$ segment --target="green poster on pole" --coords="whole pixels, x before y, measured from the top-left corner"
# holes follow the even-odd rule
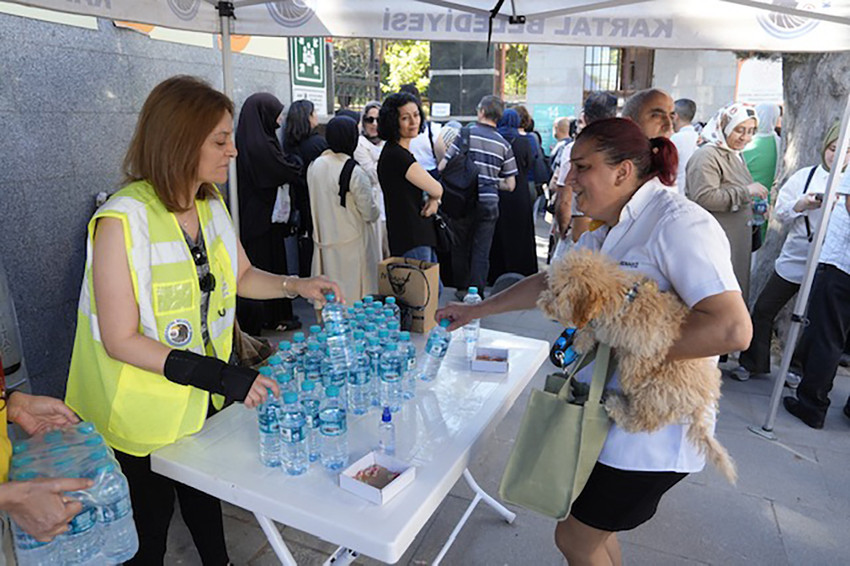
[[[292,64],[292,81],[295,86],[324,88],[326,83],[325,55],[323,38],[317,37],[290,38],[290,49]]]

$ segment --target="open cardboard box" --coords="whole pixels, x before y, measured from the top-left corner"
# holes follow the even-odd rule
[[[475,371],[495,373],[504,373],[508,371],[509,367],[509,350],[501,348],[477,347],[474,352],[474,356],[471,362],[471,370]]]
[[[381,505],[389,501],[414,480],[415,476],[415,467],[379,452],[373,451],[356,461],[340,473],[339,479],[340,487],[376,504]],[[382,489],[378,489],[354,478],[360,470],[367,468],[374,464],[382,466],[390,471],[400,474]]]

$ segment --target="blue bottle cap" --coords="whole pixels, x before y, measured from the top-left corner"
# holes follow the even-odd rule
[[[279,350],[283,351],[290,350],[291,350],[292,345],[290,341],[284,340],[279,343]]]
[[[383,407],[382,418],[382,422],[391,422],[392,418],[392,414],[390,408],[391,407],[385,406]]]
[[[384,339],[388,338],[389,334],[389,330],[387,329],[380,329],[378,332],[378,336],[380,339]]]
[[[396,298],[393,296],[389,296],[391,297],[387,297],[385,301],[387,305],[392,305],[396,304]]]
[[[95,432],[95,425],[90,422],[82,422],[77,424],[75,428],[79,433],[84,434],[90,434]]]
[[[368,338],[369,346],[378,345],[379,341],[378,337],[374,336],[371,336]]]
[[[30,445],[28,441],[21,441],[13,444],[13,455],[23,454],[28,450]]]
[[[272,373],[272,368],[268,366],[264,366],[259,369],[259,373],[264,376],[267,377],[271,377]]]
[[[397,351],[397,343],[393,342],[390,342],[385,345],[385,350],[390,351]]]
[[[353,335],[354,339],[357,340],[362,340],[365,335],[364,331],[361,329],[356,329],[358,330],[354,330]]]
[[[304,342],[305,340],[305,335],[303,332],[299,331],[300,332],[296,332],[293,336],[293,342],[297,343]]]
[[[389,331],[399,330],[400,326],[400,324],[397,320],[393,320],[389,322],[388,322],[387,326]]]
[[[315,383],[311,380],[304,380],[306,381],[302,382],[301,387],[302,391],[306,392],[313,391],[315,388]]]
[[[340,392],[338,387],[333,385],[329,385],[325,390],[325,393],[327,397],[338,397]]]
[[[353,306],[354,306],[355,309],[362,309],[363,307],[363,302],[361,301],[355,301]]]
[[[333,293],[328,293],[324,295],[327,302],[334,302],[335,300],[335,294]]]
[[[411,337],[409,331],[400,331],[399,334],[399,339],[402,341],[410,341]]]
[[[468,289],[468,294],[478,294],[478,288],[475,286],[470,286]]]
[[[376,308],[374,309],[379,310],[383,308],[383,303],[380,301],[375,301],[373,304],[373,308]]]
[[[284,403],[288,404],[292,404],[296,402],[297,402],[298,398],[297,393],[291,391],[284,393]]]
[[[282,361],[281,357],[277,355],[273,355],[266,362],[270,365],[277,365],[281,363]]]
[[[447,328],[451,323],[451,321],[449,319],[445,318],[443,319],[441,319],[439,325],[443,328]]]
[[[111,462],[107,462],[96,469],[96,474],[100,475],[101,474],[107,474],[112,473],[116,470],[115,464]]]
[[[95,447],[100,446],[104,444],[103,438],[99,436],[91,436],[84,441],[84,445],[91,447]]]
[[[374,298],[370,295],[366,296],[363,299],[364,304],[370,304],[374,302]]]
[[[355,344],[355,350],[357,353],[361,353],[365,351],[365,345],[361,342],[357,342],[359,343]]]
[[[320,347],[319,343],[317,342],[312,342],[308,344],[308,351],[318,351]]]

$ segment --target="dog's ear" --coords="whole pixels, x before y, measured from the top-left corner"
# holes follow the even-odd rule
[[[602,297],[597,288],[589,281],[585,281],[581,286],[581,291],[575,295],[575,299],[571,303],[570,307],[572,316],[572,321],[576,328],[583,328],[600,313],[602,306]]]

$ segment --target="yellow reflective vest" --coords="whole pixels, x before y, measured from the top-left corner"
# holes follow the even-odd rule
[[[85,420],[93,422],[108,444],[118,450],[136,456],[145,456],[159,448],[200,430],[207,414],[210,393],[194,387],[176,384],[159,375],[109,357],[102,344],[93,289],[92,264],[95,225],[100,218],[115,218],[121,220],[135,298],[139,311],[139,332],[170,347],[228,360],[231,354],[235,313],[237,269],[237,241],[230,217],[220,197],[196,201],[211,271],[217,284],[210,294],[207,325],[211,342],[205,352],[201,326],[201,293],[195,264],[176,217],[165,208],[149,183],[142,181],[125,186],[100,207],[88,224],[87,259],[78,308],[77,326],[65,402]],[[216,395],[213,400],[218,407],[222,400]]]

